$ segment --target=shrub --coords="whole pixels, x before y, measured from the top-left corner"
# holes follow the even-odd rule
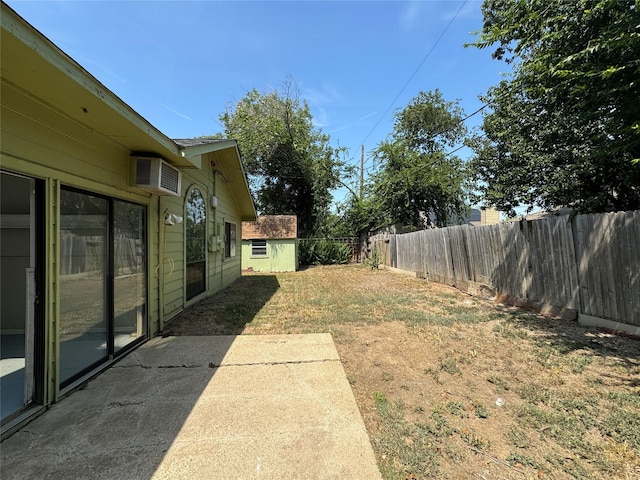
[[[332,240],[318,239],[302,239],[299,244],[299,260],[302,265],[319,265],[342,264],[347,264],[351,259],[352,254],[350,246],[344,243]]]

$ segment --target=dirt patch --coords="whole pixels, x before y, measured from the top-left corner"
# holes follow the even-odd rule
[[[520,479],[527,478],[575,478],[640,479],[640,343],[636,340],[581,327],[575,322],[544,317],[472,297],[450,287],[360,266],[311,268],[297,273],[245,276],[224,292],[203,301],[168,323],[166,335],[296,333],[331,332],[366,426],[383,476],[388,479],[449,478]]]

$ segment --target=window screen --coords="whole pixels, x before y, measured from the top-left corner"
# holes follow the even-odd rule
[[[267,243],[266,239],[253,239],[251,245],[251,256],[267,256]]]

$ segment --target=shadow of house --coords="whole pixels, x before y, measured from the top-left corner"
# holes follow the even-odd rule
[[[191,306],[172,319],[166,326],[161,335],[166,336],[219,335],[239,335],[276,293],[280,287],[276,275],[258,275],[244,276],[237,280],[228,288]]]

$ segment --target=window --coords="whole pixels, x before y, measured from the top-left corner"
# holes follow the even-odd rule
[[[236,252],[236,225],[232,223],[225,222],[225,258],[235,257]]]
[[[267,256],[267,239],[255,239],[251,241],[251,256]]]
[[[186,297],[188,301],[206,290],[206,210],[204,197],[198,188],[193,188],[187,197],[186,212]]]

